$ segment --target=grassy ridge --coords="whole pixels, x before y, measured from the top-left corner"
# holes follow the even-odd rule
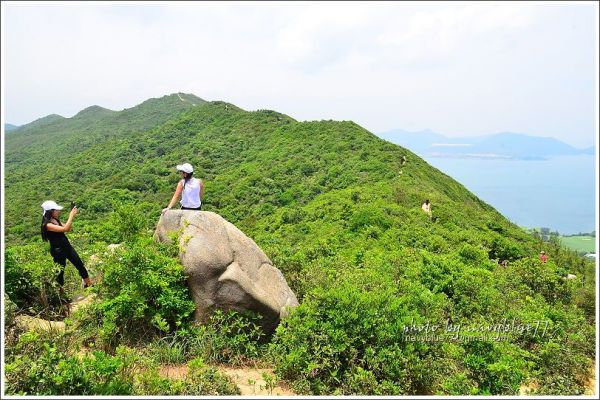
[[[568,248],[579,253],[594,253],[596,248],[596,238],[591,236],[583,235],[585,236],[561,236],[560,240],[563,245]]]

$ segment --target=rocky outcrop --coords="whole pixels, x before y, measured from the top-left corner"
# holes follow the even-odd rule
[[[26,315],[20,315],[15,318],[16,326],[23,331],[36,330],[46,331],[63,332],[65,331],[65,321],[52,321]]]
[[[296,306],[298,302],[282,274],[252,239],[249,238],[233,225],[217,214],[210,212],[186,210],[168,210],[161,216],[155,232],[155,240],[168,243],[177,236],[180,248],[180,260],[188,277],[188,283],[196,305],[196,320],[201,321],[205,320],[215,308],[240,311],[248,310],[260,313],[263,317],[261,323],[265,331],[269,332],[274,329],[290,307]]]

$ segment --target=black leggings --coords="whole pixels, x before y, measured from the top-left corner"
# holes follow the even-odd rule
[[[84,266],[83,262],[74,248],[70,245],[67,246],[55,248],[51,246],[50,251],[52,256],[55,262],[62,266],[61,270],[57,276],[57,280],[60,285],[64,285],[64,269],[66,266],[66,261],[67,259],[75,266],[83,280],[89,277],[87,270]]]
[[[196,208],[181,207],[181,210],[196,210],[200,211],[201,210],[201,206]]]

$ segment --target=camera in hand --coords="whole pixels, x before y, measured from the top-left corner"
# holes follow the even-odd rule
[[[73,201],[72,200],[70,204],[71,208],[72,209],[76,207],[76,203]]]

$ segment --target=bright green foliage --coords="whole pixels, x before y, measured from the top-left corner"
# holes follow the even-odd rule
[[[51,341],[35,332],[29,332],[22,335],[15,348],[10,350],[6,364],[7,394],[66,395],[113,395],[117,394],[126,395],[133,394],[132,380],[134,375],[132,355],[124,348],[118,348],[115,356],[111,356],[102,352],[98,352],[80,357],[70,354],[64,337],[55,338]]]
[[[273,350],[276,355],[278,372],[285,378],[296,381],[296,388],[315,394],[335,393],[340,394],[393,395],[422,393],[430,388],[441,368],[439,361],[439,344],[402,341],[403,327],[415,324],[425,324],[428,319],[417,311],[420,298],[396,297],[392,291],[376,292],[359,292],[351,286],[343,286],[338,289],[319,293],[307,300],[278,328]]]
[[[97,286],[97,292],[101,301],[89,311],[93,315],[88,322],[93,324],[96,319],[100,324],[99,336],[104,342],[115,344],[124,338],[130,340],[144,337],[158,331],[169,332],[185,326],[190,322],[195,306],[188,293],[183,268],[164,246],[156,243],[149,238],[142,238],[116,250],[104,258],[100,270],[103,278]]]
[[[35,268],[31,268],[30,263],[18,262],[17,250],[13,248],[6,251],[4,255],[5,277],[7,283],[5,290],[8,296],[14,303],[23,307],[36,304],[41,306],[40,296],[38,296],[38,288],[35,284],[36,278],[41,277],[35,272],[39,272]],[[47,270],[51,268],[43,268],[45,273],[43,276],[57,272],[55,267],[48,271]],[[47,285],[42,284],[38,285],[42,288]]]
[[[572,346],[565,346],[565,343],[551,341],[541,346],[536,360],[536,364],[542,367],[538,376],[541,384],[539,394],[548,395],[558,395],[563,393],[567,393],[580,395],[584,394],[583,387],[586,382],[585,375],[581,374],[581,370],[585,369],[589,370],[593,365],[589,357],[572,350]],[[578,341],[582,340],[581,336],[573,334],[573,338],[569,341]]]
[[[64,336],[50,337],[43,333],[29,332],[22,335],[16,345],[8,351],[5,369],[7,386],[6,393],[10,395],[57,395],[61,396],[74,395],[164,395],[239,395],[239,389],[229,378],[219,373],[216,369],[206,366],[201,359],[194,359],[188,363],[189,371],[184,379],[172,380],[159,377],[156,366],[142,357],[132,349],[125,347],[118,347],[114,356],[101,351],[80,355],[74,354],[69,338]]]
[[[195,175],[206,182],[203,209],[219,213],[255,240],[281,271],[302,304],[277,330],[272,350],[276,369],[302,393],[393,394],[516,394],[519,384],[533,378],[540,382],[540,392],[568,394],[580,393],[587,366],[580,361],[594,358],[595,272],[592,263],[560,247],[559,242],[543,242],[518,228],[459,184],[409,151],[378,138],[352,122],[319,121],[299,122],[271,110],[248,112],[219,101],[188,107],[174,95],[117,114],[93,109],[71,120],[56,118],[11,132],[6,139],[6,242],[11,253],[26,244],[39,242],[39,203],[50,198],[65,204],[74,197],[81,209],[72,238],[87,252],[99,243],[126,242],[126,246],[105,261],[100,288],[101,306],[89,312],[97,321],[102,340],[116,343],[126,337],[147,333],[176,335],[185,326],[192,309],[172,247],[162,250],[146,239],[171,197],[178,179],[173,166],[186,161],[195,165]],[[524,322],[546,321],[554,336],[511,334],[502,342],[481,341],[481,345],[457,342],[404,342],[396,334],[409,317],[424,323],[443,324],[447,321],[465,326],[487,325],[514,319]],[[252,330],[239,330],[244,321],[223,316],[224,325],[178,335],[199,344],[160,355],[165,359],[189,359],[195,347],[204,360],[239,363],[262,354]],[[11,274],[15,293],[28,293],[29,275],[18,271],[28,260],[12,258]],[[424,199],[431,199],[433,219],[419,209]],[[563,355],[559,363],[551,360],[556,351],[549,343],[557,343]],[[542,248],[551,258],[545,265],[536,258]],[[565,281],[566,273],[577,274],[577,279]]]
[[[102,269],[103,279],[98,286],[98,292],[103,301],[98,307],[105,316],[104,320],[109,331],[103,333],[107,336],[148,329],[154,327],[166,333],[182,326],[189,321],[195,306],[189,295],[182,267],[175,258],[165,254],[166,250],[149,239],[141,240],[122,250],[118,250],[106,259]],[[118,332],[109,332],[112,321],[118,328]]]
[[[15,305],[23,312],[33,315],[38,315],[52,319],[63,316],[66,312],[66,299],[59,294],[59,286],[56,280],[57,275],[60,270],[60,266],[54,263],[46,244],[33,243],[24,246],[7,248],[4,255],[5,267],[5,292]],[[65,277],[66,281],[65,290],[66,294],[71,296],[80,291],[81,279],[72,265],[68,265],[65,269]]]
[[[112,213],[107,225],[112,229],[114,233],[112,242],[129,242],[137,239],[138,235],[142,232],[146,224],[145,217],[142,213],[148,208],[147,202],[135,207],[130,204],[115,206],[115,211]]]

